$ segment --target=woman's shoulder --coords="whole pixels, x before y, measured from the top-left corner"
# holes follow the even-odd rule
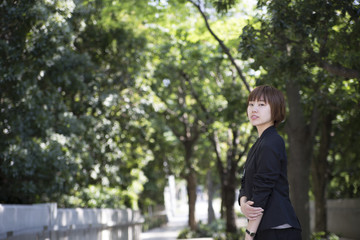
[[[281,148],[285,146],[285,143],[282,137],[278,134],[276,130],[268,132],[266,135],[264,135],[262,142],[261,140],[261,145],[265,147],[267,146],[270,147],[281,147]]]

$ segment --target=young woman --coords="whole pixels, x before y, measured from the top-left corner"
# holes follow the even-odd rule
[[[283,138],[277,132],[276,128],[285,118],[285,102],[283,94],[275,88],[265,85],[256,87],[250,94],[248,98],[248,102],[247,115],[252,125],[256,127],[259,137],[250,150],[248,154],[241,183],[239,202],[242,213],[248,218],[248,224],[245,239],[250,240],[254,239],[259,240],[271,240],[275,239],[280,240],[301,240],[301,227],[290,201],[289,194],[289,186],[287,178],[287,160]]]

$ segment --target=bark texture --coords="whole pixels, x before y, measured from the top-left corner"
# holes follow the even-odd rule
[[[213,198],[215,191],[214,184],[212,178],[212,171],[210,170],[208,170],[207,175],[207,180],[208,198],[208,222],[209,224],[213,222],[215,219],[215,214],[213,206]]]
[[[309,125],[306,123],[301,102],[300,89],[296,81],[289,81],[286,86],[286,93],[288,100],[290,114],[286,124],[286,129],[288,136],[289,147],[288,168],[288,176],[290,187],[290,197],[296,213],[302,227],[302,238],[305,240],[310,239],[310,224],[309,201],[309,195],[310,183],[309,179],[310,173],[311,158],[313,149],[314,136],[316,128],[315,122],[317,113],[315,106],[312,116],[311,124]]]
[[[329,150],[331,137],[331,129],[332,125],[331,123],[333,118],[331,114],[327,114],[322,118],[321,125],[320,140],[320,144],[317,156],[313,158],[311,169],[313,188],[314,195],[315,199],[315,232],[327,232],[327,215],[326,194],[326,190],[328,178],[328,165],[327,158]]]

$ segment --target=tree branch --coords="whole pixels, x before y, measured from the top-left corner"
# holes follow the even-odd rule
[[[309,61],[317,65],[318,67],[322,68],[328,72],[337,76],[338,76],[351,79],[360,79],[360,72],[359,70],[347,68],[338,63],[332,64],[326,61],[321,59],[322,57],[326,55],[324,47],[321,46],[320,50],[321,48],[320,54],[316,53],[312,48],[307,48],[307,52],[309,53],[310,57]]]
[[[352,69],[347,68],[339,64],[331,64],[327,62],[323,61],[322,61],[317,65],[332,74],[342,77],[352,79],[359,79],[360,77],[360,73],[358,70]]]
[[[246,153],[246,151],[247,153],[251,142],[252,137],[250,137],[252,136],[248,137],[246,143],[244,147],[244,150],[240,153],[239,154],[237,159],[236,162],[239,163],[241,159]]]
[[[249,92],[251,91],[251,89],[244,76],[241,69],[240,68],[236,63],[234,58],[230,52],[230,51],[221,39],[214,33],[209,24],[207,17],[200,7],[200,4],[195,3],[193,0],[187,0],[191,3],[196,7],[202,16],[205,22],[207,28],[211,35],[217,40],[220,45],[222,49],[229,58],[231,62],[236,69],[239,76]]]
[[[199,98],[198,94],[195,91],[193,87],[191,79],[189,78],[187,74],[183,71],[181,71],[181,75],[185,80],[186,81],[189,83],[191,91],[192,94],[195,99],[204,113],[208,113],[208,111],[202,102]]]
[[[214,147],[216,155],[217,164],[218,170],[221,174],[220,175],[222,178],[224,171],[224,167],[222,163],[220,154],[221,150],[220,151],[220,146],[216,130],[214,130],[209,136],[210,140],[212,143]]]

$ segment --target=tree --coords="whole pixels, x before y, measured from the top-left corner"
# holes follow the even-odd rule
[[[226,81],[222,84],[217,85],[227,103],[227,107],[221,106],[214,106],[210,103],[203,100],[206,96],[199,97],[199,91],[195,91],[190,79],[188,83],[191,83],[193,95],[200,106],[206,117],[206,125],[209,139],[213,147],[216,158],[216,165],[221,185],[222,211],[222,215],[226,220],[226,232],[233,233],[237,231],[234,207],[236,189],[238,186],[236,176],[239,170],[240,162],[249,148],[251,138],[244,133],[241,134],[241,129],[246,128],[244,122],[240,119],[244,119],[244,111],[238,110],[239,106],[245,106],[244,98],[241,94],[241,87],[233,81],[229,83]],[[218,76],[219,78],[226,79],[226,76]],[[218,83],[220,79],[215,78]],[[225,208],[225,215],[223,212]]]
[[[147,121],[138,121],[142,119],[139,95],[134,93],[136,75],[142,65],[141,53],[146,40],[121,24],[110,24],[101,14],[103,9],[112,9],[108,5],[92,2],[76,2],[48,2],[38,1],[18,2],[6,1],[1,6],[1,35],[1,51],[5,56],[1,63],[1,89],[7,90],[1,93],[0,99],[2,115],[1,120],[1,149],[0,162],[1,166],[0,179],[1,190],[7,194],[2,195],[1,202],[14,203],[30,203],[48,201],[56,201],[62,206],[115,207],[126,206],[136,208],[137,193],[143,180],[139,168],[145,163],[140,160],[147,155],[143,142],[141,132]],[[132,135],[140,137],[135,140]]]
[[[218,36],[210,25],[209,18],[205,12],[207,5],[201,1],[192,1],[187,1],[196,7],[204,21],[207,30],[219,45],[220,52],[226,55],[229,62],[224,64],[225,59],[219,56],[215,62],[216,73],[211,76],[212,80],[216,82],[221,94],[227,103],[226,108],[213,109],[203,102],[193,89],[193,94],[200,105],[202,110],[206,115],[206,122],[209,133],[209,139],[213,146],[215,153],[218,173],[221,180],[222,214],[225,208],[225,213],[223,217],[226,219],[226,231],[230,233],[235,233],[237,229],[236,227],[234,207],[236,189],[238,185],[236,183],[236,175],[239,169],[240,161],[248,150],[251,138],[239,129],[244,129],[243,125],[247,120],[245,114],[245,102],[246,96],[243,95],[243,89],[236,80],[238,76],[245,89],[250,92],[250,86],[239,65],[236,61],[237,52],[231,46],[231,39],[229,45]],[[223,75],[226,68],[233,69],[232,74],[230,78]],[[219,122],[223,122],[224,129],[220,130],[212,126]],[[223,5],[218,2],[213,4],[219,9],[225,7],[228,11],[227,4]],[[223,139],[219,140],[220,131],[224,131]],[[226,148],[222,148],[223,143],[226,143]],[[221,153],[226,151],[226,154]]]
[[[240,135],[238,135],[240,122],[238,116],[240,115],[237,104],[246,98],[242,97],[242,86],[234,78],[234,74],[227,76],[224,72],[229,68],[229,64],[224,63],[223,52],[218,50],[217,45],[207,40],[207,30],[204,32],[202,24],[197,28],[202,32],[203,36],[199,32],[198,36],[187,32],[188,26],[185,22],[184,26],[180,26],[175,30],[172,26],[170,33],[156,38],[164,41],[164,47],[156,50],[156,56],[159,56],[159,64],[156,69],[154,77],[156,82],[154,85],[153,90],[166,105],[164,113],[168,115],[167,124],[175,123],[175,119],[182,120],[182,112],[192,113],[186,118],[193,119],[192,121],[199,121],[200,130],[204,131],[205,127],[212,128],[211,123],[214,120],[208,119],[204,115],[209,114],[208,109],[211,109],[212,118],[217,119],[217,124],[222,125],[222,122],[229,121],[229,126],[236,135],[236,140],[231,141],[229,153],[230,157],[224,167],[224,160],[222,155],[219,160],[222,167],[221,174],[225,176],[222,187],[226,187],[231,186],[227,189],[222,189],[223,195],[223,202],[227,212],[229,228],[232,232],[236,231],[234,208],[236,183],[235,179],[240,159],[238,147]],[[184,128],[178,124],[170,128],[180,141],[187,141],[183,134],[176,133]],[[160,24],[164,27],[172,23],[170,19],[165,23]],[[178,102],[191,104],[180,108],[181,104],[174,104]],[[191,168],[197,169],[196,159],[192,159],[194,167]],[[221,142],[231,139],[230,134],[228,139],[221,137]],[[229,109],[225,106],[229,100],[231,104]],[[222,113],[227,114],[226,118],[221,117]],[[226,136],[228,132],[226,129],[224,135]],[[182,125],[187,126],[187,121]],[[186,110],[191,106],[192,110]],[[190,132],[188,136],[194,136]],[[225,155],[222,152],[217,154]],[[204,44],[209,47],[204,48]],[[228,94],[223,98],[223,94]],[[228,167],[232,170],[227,171]]]
[[[327,186],[327,197],[331,199],[346,198],[359,198],[360,194],[359,189],[360,184],[359,179],[359,171],[360,167],[358,159],[359,159],[359,149],[355,147],[359,140],[358,124],[356,124],[359,120],[359,107],[353,107],[359,104],[353,101],[358,98],[349,95],[349,100],[347,105],[349,108],[344,108],[333,122],[331,136],[332,134],[331,144],[328,159],[328,176],[330,181]],[[358,89],[354,88],[353,90],[359,93]]]
[[[0,98],[2,115],[1,120],[1,151],[0,160],[1,168],[0,177],[2,192],[7,193],[1,197],[1,202],[25,203],[57,199],[61,192],[68,193],[73,183],[72,176],[76,174],[77,164],[67,157],[68,150],[63,143],[68,132],[66,130],[77,125],[81,130],[82,121],[74,121],[72,114],[67,114],[68,110],[62,94],[85,91],[84,83],[89,75],[84,74],[84,70],[91,67],[91,63],[86,56],[74,53],[69,49],[67,44],[73,35],[68,34],[62,38],[55,37],[60,33],[65,33],[67,25],[61,25],[58,20],[66,20],[72,12],[72,6],[63,6],[62,12],[54,19],[58,9],[54,6],[46,5],[36,1],[21,2],[5,1],[1,7],[1,53],[5,57],[1,59],[1,93]],[[58,70],[62,71],[62,77],[48,79],[50,75]],[[71,90],[67,88],[72,78],[76,79]],[[69,65],[65,64],[56,68],[56,64],[64,61],[64,58]],[[65,73],[72,64],[74,71],[69,74]],[[80,74],[83,78],[75,78]],[[80,66],[75,64],[80,62]]]
[[[321,84],[345,84],[350,83],[346,78],[358,78],[358,61],[348,59],[359,59],[358,50],[358,45],[353,43],[354,39],[359,39],[358,30],[358,5],[352,1],[313,1],[309,2],[297,1],[258,1],[258,7],[266,10],[266,14],[260,14],[244,28],[241,37],[240,48],[243,54],[243,59],[254,58],[255,62],[251,64],[252,69],[263,71],[261,83],[271,83],[286,91],[290,111],[286,126],[289,144],[289,178],[291,189],[291,198],[303,228],[303,238],[307,240],[310,236],[308,202],[310,160],[312,157],[315,138],[322,113],[318,110],[324,100],[319,101],[316,97],[319,93]],[[326,83],[321,81],[317,73],[321,72],[333,80]],[[342,82],[335,82],[334,74],[345,78]],[[344,52],[348,53],[351,57],[344,58]]]
[[[188,85],[185,81],[183,69],[187,69],[176,58],[180,56],[172,55],[172,50],[177,50],[168,45],[167,47],[168,56],[163,56],[163,58],[171,58],[172,60],[163,62],[157,69],[154,78],[157,82],[153,86],[153,90],[161,100],[165,107],[162,113],[167,126],[182,145],[184,150],[184,161],[183,168],[180,174],[187,182],[187,189],[189,205],[189,225],[192,230],[196,230],[195,209],[197,180],[196,175],[196,164],[193,158],[194,152],[194,148],[201,133],[201,124],[198,113],[197,107],[192,100]]]

